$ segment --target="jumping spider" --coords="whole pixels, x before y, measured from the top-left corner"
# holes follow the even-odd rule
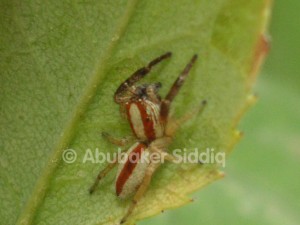
[[[127,151],[127,160],[120,162],[116,159],[100,171],[94,183],[90,189],[90,193],[94,192],[100,180],[107,175],[108,172],[118,164],[119,166],[115,184],[116,192],[117,196],[124,199],[135,193],[131,204],[127,212],[120,223],[124,223],[133,211],[136,205],[146,191],[153,175],[161,163],[151,161],[151,154],[156,153],[160,153],[163,158],[168,161],[174,162],[174,158],[171,154],[167,153],[167,148],[171,142],[176,130],[186,121],[194,115],[198,114],[206,104],[205,100],[191,112],[178,119],[171,118],[169,114],[171,103],[179,91],[189,73],[197,58],[195,54],[174,83],[165,98],[161,99],[158,93],[162,83],[156,83],[136,85],[136,83],[148,74],[151,70],[153,66],[170,57],[172,53],[168,52],[154,59],[146,66],[139,69],[134,73],[119,86],[114,95],[114,101],[119,104],[123,116],[125,116],[129,122],[133,133],[135,137],[135,142]],[[117,145],[122,146],[126,145],[131,140],[126,138],[120,139],[116,138],[104,132],[103,136],[111,142]],[[149,157],[149,163],[143,163],[139,160],[143,157]],[[134,154],[136,155],[134,163],[129,157]]]

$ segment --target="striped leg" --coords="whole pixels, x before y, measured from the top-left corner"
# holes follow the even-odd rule
[[[134,209],[139,201],[143,196],[147,190],[148,187],[151,181],[153,175],[156,170],[160,165],[160,163],[150,163],[148,167],[144,178],[142,183],[139,187],[136,193],[128,210],[126,214],[122,219],[120,223],[121,224],[125,223],[130,215],[131,215]]]
[[[161,107],[160,115],[162,120],[166,122],[168,118],[170,106],[174,98],[175,98],[183,84],[191,69],[197,59],[197,55],[194,55],[190,61],[186,66],[185,68],[173,84],[166,97],[162,100]]]

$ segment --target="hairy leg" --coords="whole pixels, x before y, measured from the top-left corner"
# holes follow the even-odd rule
[[[134,141],[134,137],[130,136],[122,138],[118,138],[113,136],[106,132],[102,132],[102,137],[111,143],[118,146],[125,146],[129,144],[133,141]]]
[[[165,135],[168,137],[173,137],[180,126],[187,121],[193,117],[199,115],[204,109],[207,103],[205,99],[204,101],[201,102],[201,103],[198,107],[191,111],[184,114],[181,118],[177,119],[175,119],[169,120],[166,126],[165,131]]]
[[[122,101],[122,97],[123,93],[131,87],[138,81],[144,77],[151,71],[152,67],[159,63],[165,59],[169,58],[172,55],[171,52],[168,52],[158,57],[153,60],[146,66],[139,69],[135,72],[119,86],[115,93],[114,98],[115,102],[117,103],[121,103]]]
[[[89,192],[91,195],[94,192],[99,183],[101,179],[105,177],[117,164],[117,159],[115,159],[115,160],[107,165],[104,169],[100,171],[94,182],[94,184],[90,187]]]
[[[186,66],[185,68],[179,76],[175,81],[172,86],[165,98],[165,99],[162,100],[161,107],[160,115],[162,120],[166,122],[168,118],[170,106],[174,98],[175,98],[183,84],[191,69],[197,59],[197,55],[194,55],[190,61]]]
[[[136,193],[128,210],[124,217],[122,219],[120,223],[125,223],[127,219],[131,214],[139,201],[142,198],[146,191],[151,181],[153,175],[156,170],[160,165],[160,163],[150,163],[148,167],[144,178]]]

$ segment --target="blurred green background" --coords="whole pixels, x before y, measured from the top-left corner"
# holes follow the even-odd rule
[[[300,225],[300,110],[300,77],[299,73],[300,31],[299,21],[300,1],[292,0],[277,0],[274,4],[270,27],[271,43],[271,50],[255,87],[255,91],[259,96],[259,101],[246,115],[239,126],[245,135],[226,162],[225,178],[209,186],[193,195],[196,201],[179,209],[167,211],[162,214],[139,223],[140,225],[167,224],[177,225],[182,224],[196,225],[197,224],[214,225],[218,224],[227,225],[239,224],[248,225],[260,224],[267,225]]]

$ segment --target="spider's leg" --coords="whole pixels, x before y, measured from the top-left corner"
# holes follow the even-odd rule
[[[183,84],[184,84],[184,82],[189,73],[197,58],[197,55],[195,54],[182,72],[179,76],[175,81],[172,86],[165,98],[165,99],[162,100],[161,107],[160,115],[162,120],[166,122],[168,117],[169,113],[170,106],[174,98],[175,98]]]
[[[121,103],[122,101],[122,96],[125,91],[129,88],[133,86],[134,84],[135,83],[144,77],[151,71],[152,67],[159,63],[165,59],[169,58],[171,56],[171,52],[168,52],[158,57],[153,60],[146,66],[141,68],[136,71],[127,79],[119,86],[114,95],[114,99],[116,103]]]
[[[205,100],[203,101],[202,101],[200,105],[194,109],[186,113],[181,117],[177,119],[172,119],[169,121],[168,121],[165,131],[166,136],[171,137],[172,137],[176,134],[175,133],[181,125],[193,117],[199,115],[204,109],[207,103],[207,101]]]
[[[151,148],[149,148],[150,151],[160,154],[160,156],[163,160],[162,162],[166,161],[165,160],[170,162],[177,163],[177,158],[175,157],[171,154],[166,151],[160,149],[155,147]]]
[[[178,160],[174,156],[167,152],[167,148],[170,144],[172,142],[172,138],[170,137],[164,136],[164,137],[156,139],[150,143],[149,148],[148,148],[150,152],[154,153],[158,153],[159,154],[161,159],[173,162],[175,162]]]
[[[104,178],[117,164],[117,159],[115,159],[115,160],[107,165],[104,169],[100,171],[94,182],[94,184],[90,187],[89,192],[91,194],[93,193],[98,185],[98,184],[102,178]]]
[[[151,181],[151,179],[153,175],[156,170],[160,165],[160,163],[150,163],[148,167],[147,168],[145,176],[134,197],[130,206],[127,212],[120,222],[121,224],[126,222],[128,217],[130,216],[136,206],[138,202],[143,196],[147,189]]]
[[[118,146],[125,146],[129,144],[134,140],[134,137],[130,136],[122,138],[115,137],[106,132],[102,132],[102,137],[111,143]]]

